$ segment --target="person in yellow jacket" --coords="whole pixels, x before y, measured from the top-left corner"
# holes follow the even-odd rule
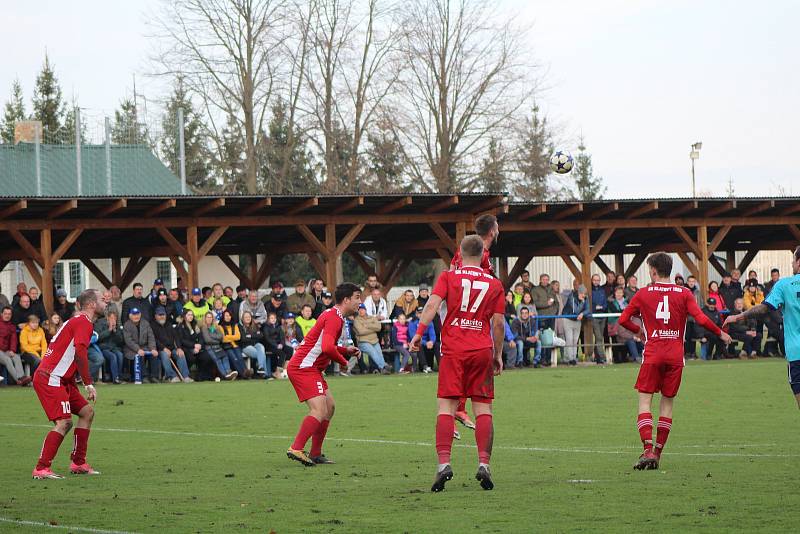
[[[764,295],[756,279],[750,279],[745,285],[743,298],[745,311],[750,309],[760,304],[764,301]]]
[[[243,359],[242,350],[239,344],[241,337],[241,330],[238,321],[234,319],[230,310],[226,308],[222,314],[222,319],[218,322],[223,334],[222,347],[227,356],[231,368],[236,370],[239,376],[245,378],[250,378],[254,373],[252,369],[245,369],[245,364]]]
[[[31,375],[38,366],[47,348],[47,343],[44,330],[40,326],[40,320],[38,316],[32,314],[28,316],[28,321],[22,329],[19,335],[21,358],[24,363],[30,365]]]
[[[316,324],[317,320],[312,317],[313,313],[313,310],[311,306],[307,304],[304,304],[301,309],[301,315],[295,319],[296,324],[300,326],[303,337],[307,336],[312,327]]]

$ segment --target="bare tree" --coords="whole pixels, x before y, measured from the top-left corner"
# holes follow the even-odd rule
[[[510,119],[531,96],[534,89],[530,68],[522,60],[530,54],[521,50],[521,34],[508,20],[498,22],[499,16],[495,4],[465,0],[408,0],[403,4],[405,28],[402,44],[405,67],[398,92],[404,100],[404,123],[400,131],[409,159],[409,168],[418,187],[430,191],[472,190],[479,186],[481,162],[492,138],[503,138],[502,128],[510,126]]]
[[[285,0],[165,0],[161,14],[155,20],[157,35],[165,45],[154,58],[158,67],[158,74],[182,75],[190,89],[203,99],[203,106],[209,115],[210,129],[215,136],[218,148],[223,146],[219,121],[233,117],[244,131],[245,181],[246,192],[253,193],[257,192],[257,138],[263,128],[274,88],[276,68],[281,56],[279,50],[284,37],[286,6]]]

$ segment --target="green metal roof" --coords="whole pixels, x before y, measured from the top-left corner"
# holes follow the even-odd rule
[[[111,196],[132,195],[179,195],[181,191],[180,181],[153,153],[147,145],[110,145]],[[0,144],[0,188],[4,195],[24,197],[37,196],[35,146],[31,143],[19,143],[15,145]],[[75,145],[44,145],[40,146],[41,191],[43,196],[78,196],[76,154]],[[102,145],[81,145],[81,171],[82,187],[81,196],[107,195],[106,147]]]

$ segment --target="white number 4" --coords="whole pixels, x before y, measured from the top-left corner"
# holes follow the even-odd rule
[[[470,293],[473,288],[480,291],[475,301],[469,311],[474,314],[478,309],[484,298],[490,286],[489,282],[479,281],[471,281],[468,279],[461,279],[463,291],[460,311],[466,312],[469,306]]]
[[[658,304],[655,316],[657,320],[658,319],[663,319],[664,323],[668,324],[671,316],[669,308],[668,295],[663,295],[663,301]]]

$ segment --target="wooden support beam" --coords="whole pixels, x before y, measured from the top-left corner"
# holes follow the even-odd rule
[[[452,196],[448,197],[441,201],[423,210],[424,213],[435,213],[443,210],[459,203],[459,198],[456,194]]]
[[[313,197],[308,199],[307,199],[288,209],[285,213],[286,216],[290,216],[295,215],[312,207],[317,206],[319,201],[318,197]]]
[[[638,217],[659,209],[659,201],[653,201],[645,204],[629,213],[626,217],[628,219],[634,219]]]
[[[162,227],[157,227],[156,230],[162,238],[178,255],[182,257],[188,262],[190,259],[190,254],[187,248],[176,239],[169,229]]]
[[[320,277],[325,277],[325,267],[323,262],[320,258],[317,253],[308,253],[307,255],[309,262]]]
[[[222,236],[229,228],[228,226],[222,226],[215,229],[198,250],[198,256],[200,260],[207,255],[213,247],[219,240]]]
[[[22,210],[27,209],[27,200],[20,200],[8,207],[0,211],[0,220],[5,219],[12,216]]]
[[[82,233],[84,231],[81,229],[74,229],[63,239],[59,246],[56,250],[52,255],[51,262],[53,265],[60,260],[69,249],[72,246]]]
[[[697,240],[695,246],[697,262],[699,272],[697,276],[703,296],[703,300],[708,299],[708,285],[709,279],[708,272],[709,258],[710,254],[707,246],[708,238],[707,226],[702,225],[697,228]]]
[[[77,208],[78,202],[76,199],[72,199],[65,202],[59,206],[49,211],[46,215],[45,219],[54,219],[64,214]]]
[[[97,213],[96,216],[99,219],[106,217],[118,211],[127,207],[127,199],[123,198],[115,201],[108,205]]]
[[[449,236],[449,235],[439,223],[430,223],[429,225],[441,242],[449,252],[451,256],[455,253],[457,245],[455,240]]]
[[[749,217],[767,210],[771,209],[775,207],[775,200],[770,200],[761,203],[747,210],[742,213],[742,217]]]
[[[543,214],[547,211],[547,204],[540,204],[530,209],[525,211],[518,215],[517,220],[523,221],[537,216]]]
[[[452,255],[447,249],[443,248],[436,248],[436,252],[441,260],[444,262],[446,266],[449,266],[452,260]]]
[[[726,251],[725,264],[725,269],[728,273],[732,271],[736,268],[735,257],[735,250]],[[712,256],[714,251],[711,250]]]
[[[406,206],[411,205],[413,200],[411,196],[405,196],[395,201],[386,204],[374,212],[380,214],[388,214],[396,211]]]
[[[123,293],[129,283],[125,282],[132,277],[131,273],[135,270],[140,260],[141,256],[136,255],[132,255],[128,260],[126,266],[119,279],[118,286]]]
[[[184,280],[188,280],[189,276],[183,260],[179,256],[175,255],[170,255],[169,258],[176,271],[177,276]]]
[[[730,231],[732,227],[729,225],[720,228],[715,235],[713,239],[709,245],[709,253],[714,253],[727,235]]]
[[[592,262],[590,258],[591,251],[590,236],[590,231],[587,227],[580,230],[579,253],[578,257],[581,265],[581,282],[587,289],[587,299],[589,303],[589,310],[592,310],[591,291]],[[587,361],[593,356],[589,351],[588,346],[594,347],[595,340],[591,321],[584,321],[583,328],[584,350],[584,356]]]
[[[735,209],[737,205],[737,200],[731,200],[725,202],[721,205],[715,208],[708,210],[705,214],[706,218],[714,217],[729,211]]]
[[[533,254],[527,254],[527,255],[518,257],[516,262],[509,272],[508,277],[504,282],[504,286],[508,289],[514,284],[521,274],[527,267],[533,258]]]
[[[679,207],[674,210],[667,215],[668,218],[674,218],[688,212],[699,208],[699,202],[696,200],[690,201]]]
[[[608,241],[613,234],[615,229],[611,228],[603,231],[601,235],[592,247],[591,252],[592,259],[597,258]]]
[[[320,241],[309,227],[305,225],[298,225],[297,227],[300,232],[309,244],[318,252],[324,256],[327,255],[327,249],[324,244]]]
[[[242,257],[247,257],[248,267],[247,278],[250,280],[250,284],[254,284],[258,269],[258,258],[257,254],[253,253],[252,254],[240,255],[240,263]]]
[[[789,230],[792,234],[795,239],[799,241],[800,241],[800,227],[797,226],[799,225],[789,224],[791,225],[787,225]]]
[[[498,196],[491,197],[473,206],[469,206],[469,211],[473,216],[487,211],[491,211],[495,210],[501,206],[505,201],[505,197],[501,195],[496,195]]]
[[[619,210],[619,202],[611,202],[600,209],[594,212],[589,214],[591,219],[599,219],[611,213],[615,212]]]
[[[253,287],[253,283],[250,277],[245,273],[241,270],[240,266],[235,263],[228,255],[224,254],[219,254],[218,257],[239,280],[242,285],[246,285],[249,289]]]
[[[167,210],[176,206],[176,199],[168,199],[156,206],[147,211],[142,217],[146,219],[154,217],[159,214]]]
[[[95,277],[102,284],[105,289],[109,289],[113,285],[111,281],[94,262],[92,259],[84,257],[80,260]]]
[[[599,255],[595,257],[594,256],[593,260],[596,265],[600,268],[604,275],[605,274],[606,274],[613,271],[605,262]]]
[[[40,251],[43,259],[40,285],[43,303],[46,311],[51,312],[54,308],[54,283],[53,268],[55,264],[52,252],[52,231],[49,229],[44,229],[40,231]]]
[[[188,257],[184,257],[187,263],[187,268],[189,276],[188,283],[190,290],[195,287],[199,287],[199,262],[198,239],[198,230],[197,226],[191,226],[186,229],[187,237],[187,244],[186,249]]]
[[[260,288],[265,283],[267,278],[270,276],[271,270],[274,265],[278,261],[277,256],[265,255],[264,260],[256,273],[252,282],[255,289]]]
[[[795,213],[799,211],[800,211],[800,202],[795,202],[795,204],[786,208],[780,212],[781,217],[782,216],[787,216]]]
[[[645,260],[647,256],[647,252],[637,252],[625,271],[626,280],[631,276],[633,276]]]
[[[337,287],[339,280],[337,265],[337,257],[335,253],[337,248],[335,224],[329,224],[325,226],[325,241],[326,253],[323,257],[326,271],[323,278],[328,287]]]
[[[377,275],[378,281],[383,285],[385,285],[389,279],[396,268],[397,268],[401,261],[401,258],[398,256],[393,256],[388,262],[384,263],[382,262],[381,268],[378,270]]]
[[[582,276],[581,271],[574,263],[572,259],[569,255],[564,254],[560,256],[571,273],[575,279],[580,280]],[[563,285],[566,287],[566,284]]]
[[[721,275],[719,276],[723,276],[727,271],[726,267],[722,265],[715,255],[709,255],[709,264]]]
[[[14,240],[30,258],[40,265],[44,265],[44,260],[39,250],[30,243],[27,238],[18,231],[10,228],[9,233]]]
[[[115,257],[111,259],[112,273],[112,278],[113,285],[118,286],[121,280],[122,275],[121,274],[121,257]]]
[[[618,275],[622,274],[624,276],[625,269],[624,264],[624,253],[614,253],[614,263],[615,273]]]
[[[412,260],[411,258],[405,257],[401,261],[387,282],[384,286],[384,292],[388,297],[388,293],[396,283],[402,274],[406,271]]]
[[[364,196],[359,196],[340,205],[330,212],[335,215],[348,212],[349,211],[364,204]]]
[[[579,261],[583,262],[584,260],[583,251],[572,240],[563,230],[557,229],[556,228],[555,233],[560,240],[565,245],[571,250],[572,254],[577,257]],[[591,262],[591,256],[588,256],[589,260],[587,261]]]
[[[257,212],[266,207],[271,206],[272,202],[271,196],[261,199],[247,207],[243,209],[240,213],[242,215],[251,215]]]
[[[505,280],[507,280],[509,272],[508,257],[504,256],[498,259],[499,263],[499,268],[500,280],[503,281],[505,287]]]
[[[466,235],[467,230],[466,229],[466,222],[456,222],[456,237],[455,242],[456,249],[460,247],[461,243]]]
[[[679,227],[674,227],[674,231],[687,246],[689,248],[689,252],[692,252],[696,257],[700,257],[702,255],[698,246],[698,242],[691,238],[688,234],[683,228]]]
[[[348,252],[351,256],[358,264],[362,270],[367,276],[371,274],[376,274],[375,270],[364,257],[360,252],[350,250]],[[449,259],[447,263],[449,264]]]
[[[692,276],[699,279],[699,271],[698,267],[694,261],[689,257],[687,253],[680,251],[676,253],[682,261],[689,270]]]
[[[27,269],[30,275],[37,287],[41,288],[43,287],[42,280],[42,276],[35,262],[30,258],[23,258],[23,262]],[[46,306],[46,310],[49,312],[52,308],[52,304],[49,310]],[[51,293],[51,301],[52,299],[52,291]],[[43,298],[45,293],[42,293]]]
[[[335,257],[340,257],[355,239],[363,229],[365,226],[365,224],[357,224],[350,229],[336,246],[334,253]]]
[[[136,262],[130,261],[127,267],[131,267],[130,272],[126,266],[127,276],[123,276],[122,285],[120,285],[120,290],[124,292],[135,280],[135,279],[141,272],[150,260],[152,258],[144,256],[144,257],[137,258]]]
[[[216,198],[204,206],[194,211],[192,214],[195,217],[200,217],[208,213],[217,209],[225,206],[225,198]]]
[[[584,207],[583,203],[578,203],[570,207],[555,214],[552,218],[552,220],[561,220],[573,215],[583,212]]]
[[[758,249],[751,249],[746,251],[745,255],[739,263],[737,267],[739,271],[744,273],[745,271],[750,265],[759,251]]]

